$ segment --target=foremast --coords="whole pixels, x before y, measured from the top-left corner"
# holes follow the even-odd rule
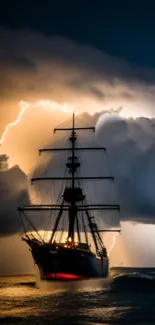
[[[97,224],[95,222],[94,218],[90,214],[90,210],[120,210],[120,206],[111,204],[99,204],[87,205],[85,201],[85,196],[81,187],[76,187],[76,180],[92,180],[101,179],[103,180],[108,179],[114,181],[114,176],[88,177],[77,177],[76,174],[78,167],[79,169],[81,164],[75,153],[77,151],[82,150],[102,150],[106,151],[106,147],[86,147],[80,148],[76,146],[77,136],[76,131],[83,130],[91,130],[95,133],[95,127],[75,127],[75,115],[73,111],[72,124],[72,128],[55,128],[54,133],[58,131],[71,131],[69,139],[71,145],[70,148],[44,148],[39,150],[39,155],[43,152],[50,152],[70,150],[71,154],[67,159],[66,166],[69,171],[69,177],[39,177],[31,179],[32,184],[37,181],[48,180],[65,180],[70,181],[70,187],[66,186],[63,193],[62,197],[62,201],[60,205],[37,205],[21,206],[17,208],[21,212],[32,210],[34,211],[41,210],[47,210],[58,211],[58,213],[54,227],[52,233],[50,240],[51,244],[53,242],[55,234],[57,230],[59,222],[64,211],[68,211],[69,224],[68,231],[68,241],[74,243],[74,228],[76,223],[77,234],[79,243],[81,242],[80,232],[79,227],[78,212],[85,212],[87,220],[92,236],[94,242],[97,255],[100,255],[104,249],[104,245],[101,238],[100,233],[101,232],[109,231],[120,232],[120,230],[98,230]],[[88,238],[84,223],[85,240],[88,246]]]

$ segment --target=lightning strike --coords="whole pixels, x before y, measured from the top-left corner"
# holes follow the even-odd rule
[[[0,144],[1,146],[7,134],[9,129],[13,126],[17,125],[20,121],[22,116],[27,109],[30,108],[35,108],[40,107],[44,109],[49,109],[61,111],[65,113],[72,113],[75,107],[67,103],[61,104],[58,103],[53,101],[45,100],[39,100],[34,103],[30,103],[23,101],[21,101],[19,102],[20,112],[17,118],[14,122],[8,124],[5,129],[0,140]]]
[[[117,234],[113,235],[113,241],[111,246],[108,252],[108,256],[110,257],[110,255],[116,243],[116,238],[119,234],[120,233],[115,233]]]
[[[17,118],[14,122],[8,124],[5,129],[4,134],[3,132],[2,136],[0,140],[0,144],[2,144],[5,138],[5,137],[7,134],[10,127],[14,126],[20,121],[21,117],[25,111],[26,107],[23,107],[19,114]]]

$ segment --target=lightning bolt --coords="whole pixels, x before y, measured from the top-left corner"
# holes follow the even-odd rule
[[[120,233],[116,233],[113,237],[112,245],[111,246],[108,252],[108,256],[110,257],[110,255],[116,243],[116,238],[119,234]]]
[[[17,125],[20,121],[22,116],[24,113],[28,108],[32,108],[43,107],[44,109],[48,109],[57,110],[61,111],[65,113],[72,113],[75,107],[67,103],[61,104],[58,103],[53,101],[45,100],[40,100],[36,102],[32,104],[33,103],[28,103],[24,101],[21,101],[19,102],[20,112],[17,118],[14,122],[8,124],[5,129],[0,140],[0,144],[1,146],[7,134],[9,129],[13,126]]]
[[[5,138],[5,137],[7,134],[10,127],[14,126],[20,121],[21,117],[25,111],[26,107],[27,106],[23,106],[23,107],[20,112],[17,118],[14,122],[8,124],[5,129],[3,134],[2,135],[1,139],[0,140],[0,144],[2,144]]]

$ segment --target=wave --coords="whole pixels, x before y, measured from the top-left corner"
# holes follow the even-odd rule
[[[110,287],[112,291],[117,291],[122,292],[120,291],[133,292],[143,292],[141,291],[148,292],[154,292],[155,294],[155,273],[154,271],[147,274],[139,273],[140,272],[124,273],[120,274],[113,277]]]
[[[13,287],[18,287],[22,286],[35,287],[36,285],[36,283],[34,282],[21,282],[17,283],[11,283],[13,284],[9,283],[5,283],[1,284],[3,283],[0,284],[0,288]]]

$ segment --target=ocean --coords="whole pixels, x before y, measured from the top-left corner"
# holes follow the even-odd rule
[[[44,324],[81,325],[98,325],[103,324],[107,325],[114,324],[120,325],[131,324],[141,324],[139,325],[155,324],[155,269],[137,269],[115,268],[111,270],[111,275],[109,279],[104,279],[70,282],[52,282],[40,281],[34,276],[27,275],[9,276],[0,276],[0,324],[42,325]]]

